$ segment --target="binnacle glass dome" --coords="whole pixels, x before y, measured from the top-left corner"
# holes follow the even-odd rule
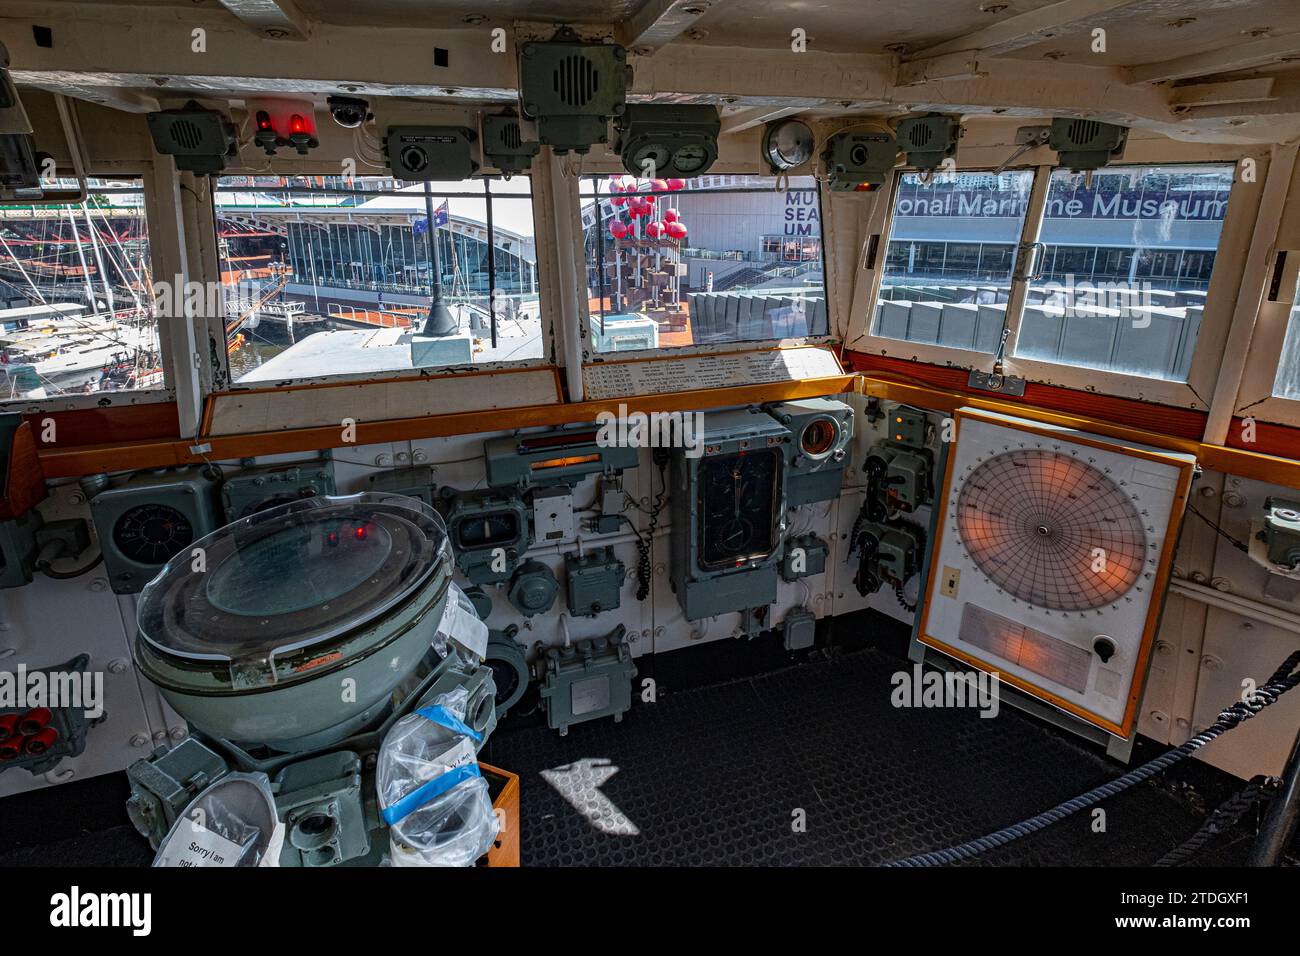
[[[352,634],[377,621],[417,593],[440,570],[449,573],[450,548],[441,518],[426,504],[404,495],[365,493],[350,496],[306,498],[245,517],[210,534],[174,557],[142,592],[138,613],[141,637],[163,656],[200,661],[266,660]]]

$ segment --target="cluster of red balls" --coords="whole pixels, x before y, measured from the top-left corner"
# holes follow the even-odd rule
[[[644,235],[651,239],[669,239],[680,241],[687,237],[687,229],[677,209],[667,207],[658,218],[654,218],[658,199],[655,193],[679,191],[685,187],[685,181],[681,179],[651,179],[649,193],[641,193],[638,181],[631,177],[613,177],[608,187],[614,195],[611,201],[616,208],[625,208],[632,219],[649,219],[644,228]],[[616,239],[622,239],[636,233],[633,225],[617,218],[610,223],[610,234]]]

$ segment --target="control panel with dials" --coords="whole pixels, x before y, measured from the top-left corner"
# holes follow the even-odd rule
[[[672,585],[689,621],[766,605],[775,601],[786,505],[786,446],[791,433],[776,420],[755,410],[705,412],[701,454],[692,458],[685,449],[675,450],[672,474]]]

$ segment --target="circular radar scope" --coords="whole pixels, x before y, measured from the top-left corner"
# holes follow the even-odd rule
[[[956,509],[956,530],[971,560],[995,586],[1030,605],[1061,611],[1084,611],[1112,604],[1123,597],[1139,579],[1146,561],[1147,537],[1143,522],[1128,494],[1099,469],[1067,454],[1038,449],[1020,449],[997,454],[974,467],[959,491]]]

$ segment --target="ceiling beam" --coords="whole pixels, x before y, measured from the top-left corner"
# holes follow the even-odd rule
[[[146,113],[158,111],[161,106],[155,97],[129,89],[108,85],[80,82],[71,76],[56,77],[43,77],[37,82],[24,82],[23,85],[129,113]]]
[[[899,64],[895,83],[900,87],[909,87],[941,80],[975,80],[987,75],[987,71],[981,69],[978,61],[967,53],[952,53],[934,57],[903,62]]]
[[[1130,74],[1136,83],[1145,83],[1167,81],[1211,75],[1262,66],[1295,56],[1300,56],[1300,32],[1273,37],[1267,37],[1214,50],[1130,68]]]
[[[805,111],[803,106],[774,107],[770,106],[760,106],[747,109],[723,116],[721,122],[721,135],[727,135],[741,132],[745,130],[781,119]]]
[[[641,7],[619,26],[618,35],[621,43],[630,50],[643,54],[654,52],[674,40],[699,20],[701,16],[725,0],[645,0]]]
[[[1170,104],[1174,109],[1218,105],[1252,103],[1274,99],[1273,92],[1275,77],[1262,77],[1223,82],[1197,83],[1171,88]]]
[[[219,0],[222,6],[261,36],[274,40],[305,40],[311,35],[311,22],[298,8],[294,0]]]
[[[906,60],[935,57],[951,53],[972,52],[995,55],[1030,46],[1047,38],[1081,25],[1081,21],[1092,20],[1134,5],[1143,0],[1061,0],[1046,7],[1013,16],[974,32],[915,51],[905,56]]]

